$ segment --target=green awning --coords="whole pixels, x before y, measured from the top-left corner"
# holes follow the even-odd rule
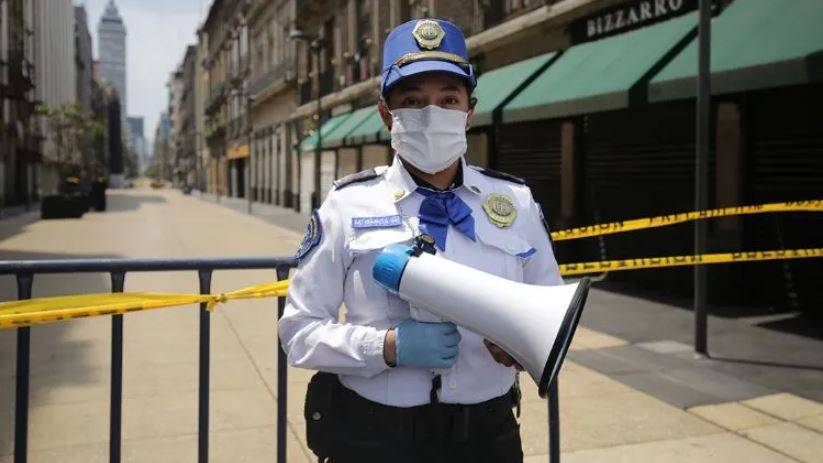
[[[348,118],[352,113],[345,113],[333,117],[328,120],[322,125],[320,130],[321,138],[321,147],[326,147],[326,138],[334,129]],[[300,147],[301,152],[311,151],[315,150],[317,142],[317,131],[315,130],[301,142]]]
[[[485,73],[479,76],[474,95],[478,101],[472,119],[472,127],[479,127],[491,125],[494,110],[499,106],[519,87],[525,82],[533,77],[535,73],[543,69],[546,64],[557,55],[556,51],[518,62]]]
[[[368,143],[373,143],[377,141],[378,133],[383,126],[383,122],[375,106],[372,106],[368,116],[360,125],[345,137],[345,145],[360,145]]]
[[[697,13],[693,12],[683,16],[619,35],[570,47],[524,90],[505,106],[503,116],[504,122],[528,121],[625,108],[630,105],[630,98],[642,77],[669,52],[696,28]]]
[[[324,137],[323,142],[324,147],[335,148],[342,146],[346,137],[361,125],[374,111],[374,107],[365,107],[357,110],[351,113],[350,117],[338,125],[328,135]]]
[[[823,0],[796,0],[786,1],[764,0],[737,0],[712,21],[711,80],[712,93],[720,94],[809,83],[823,79]],[[697,51],[696,40],[654,77],[649,86],[649,101],[661,101],[693,97],[696,93]]]
[[[391,136],[389,131],[384,125],[378,134],[378,140],[384,142],[390,142],[391,140]]]

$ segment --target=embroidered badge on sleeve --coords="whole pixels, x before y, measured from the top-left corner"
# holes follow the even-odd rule
[[[301,241],[295,257],[299,260],[301,259],[320,243],[322,235],[322,229],[317,211],[318,210],[314,210],[303,237]]]

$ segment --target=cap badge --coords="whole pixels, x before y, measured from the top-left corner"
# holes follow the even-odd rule
[[[429,19],[425,19],[417,22],[412,32],[412,34],[420,47],[422,48],[431,50],[439,47],[445,35],[445,32],[437,21]]]
[[[512,200],[507,196],[499,194],[489,194],[483,203],[483,209],[491,223],[500,228],[505,228],[511,226],[517,216],[517,212]]]

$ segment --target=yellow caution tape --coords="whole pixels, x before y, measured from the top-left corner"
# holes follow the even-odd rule
[[[50,297],[0,303],[0,329],[15,328],[39,324],[94,316],[118,314],[167,307],[204,303],[210,311],[216,304],[238,299],[277,297],[286,296],[289,280],[277,282],[262,284],[226,293],[205,295],[193,294],[141,293],[104,293]],[[568,276],[618,271],[680,266],[823,257],[823,248],[765,251],[695,255],[643,258],[564,264],[559,266],[561,275]]]
[[[724,208],[673,214],[593,225],[552,232],[551,236],[554,241],[558,241],[585,238],[666,226],[703,219],[774,212],[823,211],[823,200],[808,200],[800,201]]]
[[[237,299],[243,299],[286,296],[288,280],[277,282],[257,285],[226,293],[202,295],[198,294],[152,293],[135,292],[131,293],[102,293],[49,297],[0,303],[0,329],[28,326],[32,325],[94,316],[118,314],[160,308],[193,304],[205,303],[210,311],[216,304]]]
[[[642,258],[563,264],[559,266],[561,275],[566,276],[618,271],[670,267],[758,261],[798,259],[806,258],[823,257],[823,248],[765,251],[675,256]]]

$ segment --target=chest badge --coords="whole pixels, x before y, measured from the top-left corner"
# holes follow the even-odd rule
[[[513,202],[510,197],[500,194],[489,194],[483,203],[483,209],[491,223],[500,228],[505,228],[511,226],[517,216],[517,212]]]
[[[424,19],[417,22],[412,32],[412,34],[420,47],[421,48],[432,50],[439,47],[445,35],[445,32],[437,21],[429,19]]]

